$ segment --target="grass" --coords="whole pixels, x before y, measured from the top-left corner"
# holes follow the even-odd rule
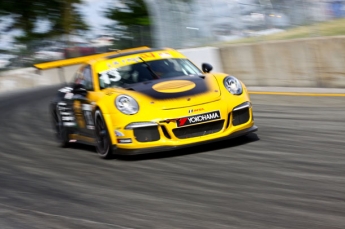
[[[345,19],[340,19],[319,23],[314,24],[307,26],[301,26],[294,28],[289,29],[283,32],[278,33],[264,36],[244,38],[242,39],[219,43],[219,45],[234,44],[247,43],[251,43],[267,41],[284,40],[288,40],[302,38],[319,37],[330,36],[334,36],[345,35]]]

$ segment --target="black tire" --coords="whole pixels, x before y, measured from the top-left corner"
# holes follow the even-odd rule
[[[102,113],[98,108],[95,112],[95,120],[94,118],[95,123],[95,127],[96,145],[96,149],[98,154],[101,158],[106,159],[112,158],[113,154],[113,150],[112,145],[109,134],[108,129],[104,120]]]
[[[66,148],[64,147],[68,147],[70,143],[69,144],[69,139],[68,134],[69,136],[68,130],[63,125],[63,124],[60,113],[59,112],[55,106],[52,110],[52,116],[53,126],[55,133],[55,135],[57,139],[60,146]]]

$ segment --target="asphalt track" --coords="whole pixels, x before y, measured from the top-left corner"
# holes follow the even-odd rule
[[[0,103],[0,229],[14,229],[81,228],[85,229],[140,228],[203,228],[207,229],[250,228],[328,228],[345,228],[345,97],[292,96],[276,95],[252,95],[256,121],[259,131],[246,138],[167,153],[109,160],[101,160],[96,154],[93,148],[77,145],[72,148],[63,149],[58,147],[53,136],[48,114],[48,102],[55,91],[43,89],[39,91],[10,95],[1,95]]]

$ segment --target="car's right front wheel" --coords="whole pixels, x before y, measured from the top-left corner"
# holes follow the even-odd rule
[[[101,111],[99,109],[95,111],[95,126],[96,144],[96,148],[98,155],[102,158],[107,159],[112,157],[113,156],[113,152],[112,145],[107,127],[103,116]]]

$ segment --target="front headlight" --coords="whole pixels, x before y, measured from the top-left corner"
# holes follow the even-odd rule
[[[238,95],[242,94],[243,90],[241,82],[236,78],[233,76],[227,76],[226,78],[225,76],[224,82],[223,80],[224,85],[229,92],[234,95]]]
[[[136,114],[139,110],[139,106],[135,99],[127,95],[120,95],[116,97],[115,104],[118,110],[125,114],[130,115]]]

